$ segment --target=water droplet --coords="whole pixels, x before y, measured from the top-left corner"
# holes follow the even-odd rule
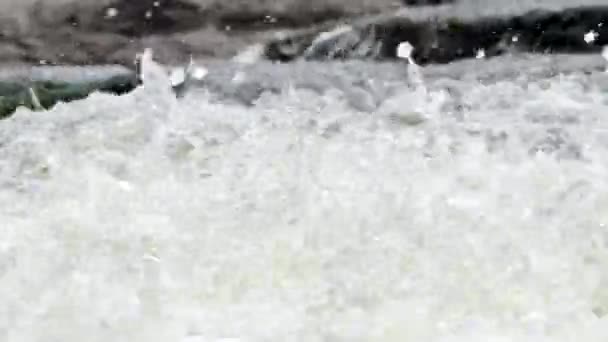
[[[397,50],[397,57],[401,58],[402,59],[407,59],[410,63],[414,64],[411,58],[411,55],[413,51],[413,46],[408,42],[403,42],[398,45]]]
[[[106,11],[106,18],[112,18],[118,15],[118,10],[115,8],[108,8]]]
[[[598,33],[592,30],[591,30],[584,35],[584,39],[587,44],[591,44],[592,43],[596,40],[599,35]]]
[[[208,71],[206,68],[199,66],[194,66],[191,72],[192,79],[193,78],[197,80],[201,80],[205,78],[208,73]]]

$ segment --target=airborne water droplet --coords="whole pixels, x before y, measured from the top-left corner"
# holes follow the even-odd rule
[[[412,64],[414,64],[413,59],[412,61],[413,46],[408,42],[403,42],[398,45],[397,50],[397,57],[398,57],[402,59],[406,59]]]
[[[118,15],[118,10],[115,8],[108,8],[106,11],[106,18],[112,18]]]
[[[199,66],[194,66],[191,72],[191,76],[195,79],[197,80],[201,80],[206,77],[207,73],[208,75],[208,71],[206,68]]]

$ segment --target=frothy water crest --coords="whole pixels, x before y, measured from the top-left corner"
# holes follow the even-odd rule
[[[321,94],[295,88],[279,94],[265,94],[251,107],[213,103],[200,93],[188,93],[178,102],[161,84],[149,83],[126,97],[95,94],[85,101],[61,105],[44,114],[22,110],[0,124],[0,228],[0,337],[7,341],[550,341],[604,341],[608,336],[608,323],[603,315],[608,311],[608,199],[606,114],[608,107],[604,75],[576,74],[535,81],[501,81],[485,85],[471,81],[441,80],[445,88],[412,89],[405,86],[373,114],[353,111],[334,89]],[[413,111],[424,115],[426,120],[410,120]]]

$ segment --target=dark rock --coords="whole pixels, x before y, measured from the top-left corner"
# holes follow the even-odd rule
[[[435,6],[439,5],[450,4],[455,2],[455,0],[402,0],[402,4],[409,6]]]
[[[188,60],[191,55],[204,58],[229,58],[251,44],[262,41],[265,33],[280,29],[297,29],[326,24],[333,24],[339,19],[380,12],[386,9],[393,0],[359,1],[352,5],[342,7],[322,0],[303,1],[291,0],[270,1],[260,0],[201,1],[197,0],[136,0],[63,1],[58,3],[39,0],[29,7],[25,15],[27,24],[21,29],[16,29],[17,14],[0,17],[0,53],[0,61],[18,62],[32,64],[64,65],[119,64],[130,66],[135,54],[145,47],[153,48],[160,62],[167,64],[181,64]]]
[[[163,64],[182,64],[192,55],[199,58],[229,58],[251,44],[267,41],[266,56],[269,60],[287,62],[296,59],[394,59],[397,45],[407,39],[414,47],[414,60],[420,63],[446,63],[458,59],[475,57],[481,48],[487,57],[503,54],[508,51],[581,53],[598,51],[606,42],[608,25],[598,25],[606,21],[608,6],[584,7],[556,11],[540,10],[527,13],[488,17],[487,13],[504,13],[498,0],[488,0],[488,5],[478,12],[478,0],[458,0],[451,6],[434,6],[452,3],[452,0],[351,0],[313,0],[309,1],[293,0],[112,0],[50,1],[36,0],[34,6],[28,7],[26,24],[12,11],[0,15],[0,62],[60,65],[120,64],[130,66],[135,55],[146,47],[152,47]],[[319,39],[319,34],[341,23],[351,21],[352,29],[325,39]],[[420,8],[406,8],[406,17],[382,17],[373,20],[368,16],[393,12],[403,6]],[[599,33],[596,42],[588,43],[581,38],[592,29]],[[279,30],[287,31],[283,39],[269,38]],[[446,13],[455,17],[445,18]]]
[[[0,119],[9,116],[19,107],[24,107],[34,110],[46,110],[51,108],[60,102],[69,102],[86,98],[93,92],[100,92],[121,95],[129,92],[136,88],[140,82],[135,74],[126,73],[128,74],[110,76],[106,78],[76,81],[71,82],[52,79],[26,80],[28,81],[10,80],[4,80],[0,82]]]
[[[135,1],[123,0],[109,0],[93,5],[87,2],[70,2],[62,6],[50,7],[41,1],[31,8],[30,15],[36,22],[47,27],[58,27],[64,29],[71,29],[81,32],[99,32],[116,34],[131,38],[157,34],[169,34],[186,31],[200,27],[206,24],[201,19],[200,10],[198,6],[187,1],[179,0],[139,0]]]
[[[87,29],[94,31],[117,33],[129,37],[139,37],[154,34],[168,34],[190,30],[203,26],[205,21],[201,20],[200,8],[194,4],[185,1],[175,0],[139,0],[135,1],[123,0],[114,0],[107,5],[96,11],[95,16],[97,20],[88,25]]]
[[[309,28],[317,25],[374,14],[385,12],[400,6],[393,0],[377,0],[373,1],[363,0],[342,1],[328,0],[276,0],[272,1],[258,0],[231,0],[229,1],[210,1],[211,5],[203,6],[202,14],[205,19],[219,29],[226,28],[238,34],[244,31],[268,31],[280,29],[296,29]]]
[[[284,62],[296,59],[326,60],[331,59],[374,59],[378,60],[395,59],[398,45],[403,42],[409,42],[414,48],[412,57],[417,64],[446,63],[459,59],[476,57],[479,51],[483,50],[486,57],[496,56],[512,50],[536,53],[584,53],[599,52],[604,45],[608,45],[608,6],[590,6],[553,11],[533,11],[520,15],[505,17],[485,17],[468,20],[457,18],[429,19],[418,21],[403,17],[391,17],[358,22],[340,32],[328,34],[320,30],[270,41],[266,47],[266,58]],[[585,35],[595,33],[595,41],[585,41]]]
[[[232,30],[268,30],[280,28],[297,28],[310,26],[338,20],[348,15],[341,10],[336,8],[328,8],[319,10],[311,9],[305,11],[299,15],[293,15],[293,13],[275,13],[264,11],[237,11],[220,14],[213,21],[216,27],[224,28],[228,27]]]
[[[600,52],[603,46],[608,44],[608,6],[592,6],[562,10],[558,12],[542,11],[534,11],[522,16],[512,18],[509,22],[509,28],[518,35],[518,42],[520,47],[527,51],[540,52],[562,52],[571,53]],[[590,32],[596,32],[595,39],[592,43],[585,41],[584,36]]]

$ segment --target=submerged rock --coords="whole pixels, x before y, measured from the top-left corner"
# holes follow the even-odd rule
[[[510,51],[538,53],[599,53],[608,42],[608,6],[589,6],[558,10],[537,10],[518,15],[482,17],[471,19],[452,17],[418,20],[401,16],[382,17],[358,21],[347,27],[343,26],[328,33],[320,30],[297,34],[272,40],[266,44],[265,57],[271,60],[286,62],[297,59],[316,60],[347,59],[368,59],[379,60],[396,59],[398,46],[403,42],[408,42],[414,47],[412,58],[417,64],[445,63],[466,58],[492,57]]]

